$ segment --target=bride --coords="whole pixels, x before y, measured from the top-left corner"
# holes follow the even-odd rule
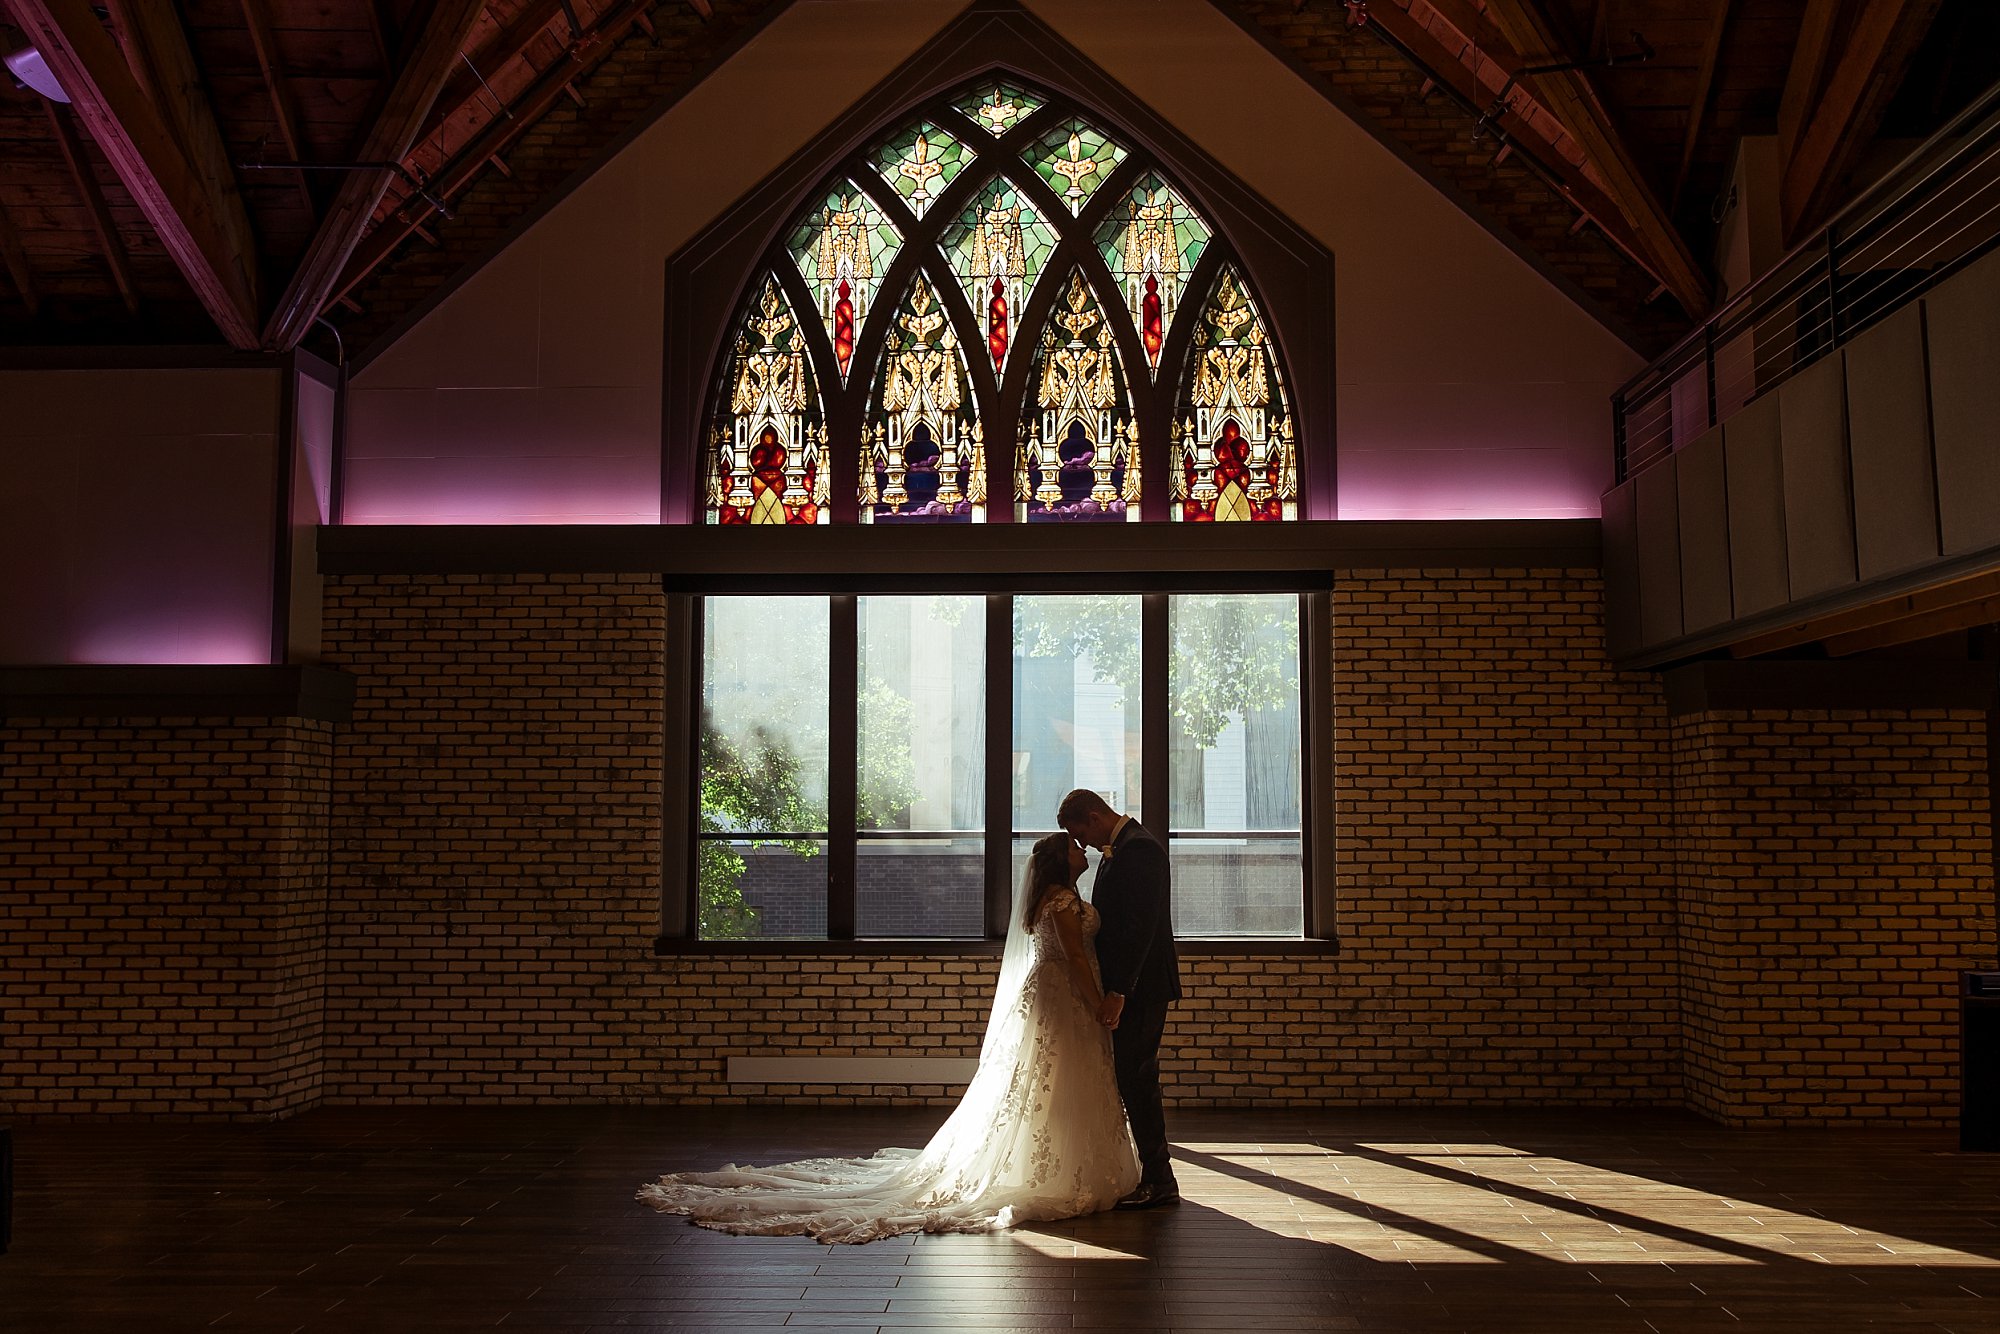
[[[637,1200],[719,1231],[764,1235],[809,1233],[824,1242],[865,1242],[909,1232],[974,1232],[1005,1228],[1021,1222],[1066,1218],[1107,1209],[1138,1184],[1140,1168],[1115,1083],[1109,1031],[1096,1019],[1102,993],[1093,945],[1098,913],[1079,897],[1074,882],[1086,863],[1082,850],[1063,833],[1036,842],[1018,894],[979,1065],[960,1103],[923,1150],[890,1148],[860,1159],[813,1159],[761,1168],[729,1166],[716,1172],[671,1174],[640,1188]]]

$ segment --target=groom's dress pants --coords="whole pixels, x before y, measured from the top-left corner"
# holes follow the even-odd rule
[[[1116,1080],[1136,1145],[1144,1184],[1164,1184],[1174,1180],[1169,1158],[1159,1077],[1159,1051],[1169,1008],[1168,1004],[1133,1004],[1128,1002],[1112,1035]]]

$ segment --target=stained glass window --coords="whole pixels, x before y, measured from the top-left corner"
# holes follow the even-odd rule
[[[979,334],[996,373],[1002,370],[1015,333],[1014,325],[1059,238],[1057,231],[1006,178],[996,178],[977,193],[958,221],[945,231],[942,243],[980,324]]]
[[[799,323],[775,276],[767,276],[742,320],[727,365],[708,461],[707,513],[710,522],[725,524],[809,524],[829,521],[823,408]]]
[[[919,273],[896,311],[885,339],[861,453],[860,474],[862,522],[984,521],[987,498],[983,434],[971,391],[965,359],[954,330],[927,279]]]
[[[799,270],[814,294],[842,379],[846,380],[860,330],[866,320],[881,281],[903,242],[899,232],[869,196],[850,181],[842,180],[807,210],[790,234],[789,250]]]
[[[1070,98],[1000,71],[910,108],[811,188],[763,258],[765,272],[720,361],[704,459],[712,523],[831,523],[1064,522],[1267,520],[1297,518],[1299,485],[1292,415],[1271,328],[1256,305],[1241,260],[1183,187],[1126,131]],[[1142,454],[1161,482],[1142,496]]]
[[[922,219],[936,199],[968,165],[972,157],[971,147],[928,120],[913,123],[889,138],[874,154],[871,161],[885,182],[904,200],[915,216]]]
[[[1177,428],[1171,467],[1175,521],[1287,521],[1297,517],[1297,474],[1294,438],[1277,361],[1269,346],[1261,318],[1235,269],[1225,266],[1211,298],[1200,310],[1176,413]]]
[[[1044,99],[1008,81],[997,80],[981,84],[954,102],[955,107],[995,137],[1002,136],[1024,121],[1044,105]]]
[[[1097,244],[1120,286],[1145,350],[1150,373],[1158,375],[1160,356],[1187,281],[1212,236],[1212,230],[1184,199],[1155,173],[1147,173],[1098,229]]]
[[[1062,197],[1071,214],[1076,214],[1126,157],[1128,151],[1090,123],[1073,118],[1062,123],[1041,138],[1025,155],[1051,189]]]
[[[1139,519],[1140,483],[1139,444],[1129,394],[1108,321],[1080,272],[1074,272],[1040,340],[1016,452],[1015,495],[1018,516],[1030,521],[1114,521]]]

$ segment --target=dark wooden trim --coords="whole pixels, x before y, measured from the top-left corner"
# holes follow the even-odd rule
[[[1171,838],[1172,625],[1171,593],[1153,590],[1142,595],[1140,610],[1141,801],[1135,806],[1126,800],[1124,813],[1132,815],[1166,847]]]
[[[1992,663],[1921,660],[1697,662],[1663,673],[1669,715],[1678,717],[1708,712],[1754,710],[1993,710],[2000,701],[2000,674]]]
[[[858,597],[852,594],[836,594],[829,599],[828,725],[829,729],[827,835],[828,868],[827,933],[836,942],[855,938],[857,917],[859,740],[858,735],[859,657]]]
[[[1304,847],[1305,903],[1304,933],[1311,938],[1333,940],[1338,924],[1336,769],[1337,735],[1334,710],[1337,661],[1332,593],[1324,588],[1302,595],[1301,700],[1304,752],[1302,771],[1302,835]]]
[[[699,759],[701,629],[699,600],[686,594],[666,594],[662,662],[663,666],[661,805],[662,842],[660,860],[663,882],[661,934],[669,937],[697,934],[699,919],[699,895],[696,838],[700,784]],[[673,890],[677,882],[683,887],[678,894]]]
[[[985,822],[985,929],[990,940],[1005,940],[1013,911],[1012,828],[1013,806],[1012,775],[1014,696],[1013,651],[1014,602],[1010,595],[999,594],[986,597]]]
[[[1354,520],[1276,524],[865,525],[841,526],[601,525],[547,526],[351,526],[322,528],[318,547],[322,571],[335,574],[564,573],[660,573],[671,590],[703,592],[769,592],[780,583],[788,592],[907,591],[1074,591],[1079,577],[1098,590],[1306,587],[1352,569],[1596,569],[1600,559],[1598,520],[1569,520]]]
[[[806,958],[891,956],[900,957],[1000,957],[1004,948],[1003,940],[945,939],[879,939],[838,941],[794,940],[752,940],[706,941],[661,936],[654,942],[653,953],[660,957],[749,955]],[[1176,939],[1176,952],[1182,959],[1250,957],[1331,957],[1341,953],[1340,941],[1328,939],[1184,939]]]
[[[66,666],[0,668],[0,716],[9,719],[299,718],[341,723],[351,720],[357,681],[346,673],[317,666]]]
[[[1336,434],[1332,256],[1318,243],[1014,0],[977,0],[860,101],[675,253],[667,267],[662,393],[662,518],[667,523],[688,522],[700,512],[701,451],[712,369],[740,300],[746,274],[756,267],[799,207],[805,190],[844,165],[890,122],[988,72],[1025,80],[1101,120],[1165,170],[1237,255],[1273,337],[1283,343],[1302,474],[1315,474],[1302,508],[1309,517],[1332,519]],[[989,479],[990,494],[1011,493],[1011,476],[997,486],[997,468]],[[1145,439],[1142,447],[1159,452],[1165,442]]]

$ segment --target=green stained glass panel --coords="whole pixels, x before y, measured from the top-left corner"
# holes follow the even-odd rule
[[[1016,340],[1018,319],[1059,238],[1055,229],[1009,180],[998,176],[974,195],[972,204],[943,234],[942,245],[978,319],[980,336],[996,375],[1004,366],[1008,352]]]
[[[1072,214],[1076,214],[1125,158],[1128,151],[1100,130],[1083,120],[1072,119],[1056,127],[1028,150],[1026,156],[1044,181],[1062,198]]]
[[[926,120],[905,127],[879,147],[870,160],[884,180],[920,218],[970,162],[974,151],[949,132]]]
[[[1179,307],[1187,281],[1214,232],[1182,196],[1156,174],[1149,172],[1107,216],[1095,240],[1118,282],[1146,353],[1149,372],[1157,376],[1161,350]]]
[[[813,294],[818,313],[830,339],[842,380],[848,375],[858,334],[873,306],[882,279],[902,244],[901,234],[868,195],[851,181],[842,180],[804,211],[788,237],[788,250]]]
[[[995,137],[1005,135],[1045,104],[1043,99],[1010,82],[997,80],[979,85],[954,102],[954,106]]]

